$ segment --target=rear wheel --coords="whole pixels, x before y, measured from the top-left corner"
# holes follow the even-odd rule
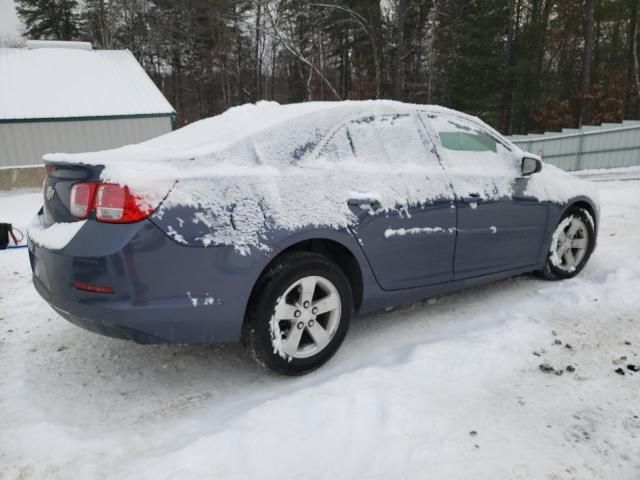
[[[571,278],[578,274],[585,266],[593,250],[595,238],[595,233],[592,216],[583,208],[576,207],[567,211],[560,220],[553,234],[546,264],[541,273],[546,279],[557,280]]]
[[[245,338],[254,357],[258,362],[280,373],[291,375],[298,375],[310,372],[328,361],[340,346],[348,330],[353,311],[353,303],[350,283],[341,269],[333,262],[324,256],[307,252],[294,252],[279,259],[265,272],[256,286],[245,324]]]

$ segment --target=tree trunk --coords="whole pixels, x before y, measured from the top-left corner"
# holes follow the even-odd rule
[[[332,93],[336,100],[342,100],[342,99],[329,80],[318,68],[313,62],[309,61],[303,53],[295,46],[290,43],[288,39],[284,38],[278,27],[274,18],[269,8],[265,8],[265,14],[268,18],[275,37],[280,44],[302,63],[306,65],[313,72],[310,72],[310,77],[314,73],[319,76]]]
[[[637,113],[640,113],[640,68],[638,59],[637,44],[637,36],[635,36],[633,40],[633,44],[634,76],[635,80],[636,92]]]
[[[515,9],[516,0],[509,0],[508,5],[508,9],[506,55],[506,68],[504,86],[502,106],[501,124],[503,133],[507,134],[511,134],[510,128],[511,122],[511,114],[513,94],[512,92],[513,84],[513,45],[515,37]]]
[[[380,1],[368,1],[369,9],[370,27],[372,31],[371,34],[372,52],[373,56],[376,80],[376,98],[380,98],[382,94],[384,74],[382,66],[382,49],[384,44],[383,40],[382,25],[382,17]]]
[[[427,16],[427,24],[432,30],[427,33],[426,54],[427,55],[426,62],[427,87],[426,100],[428,104],[432,103],[433,82],[437,51],[435,47],[436,36],[437,32],[436,27],[438,8],[438,0],[433,0],[431,7]]]
[[[405,22],[407,14],[409,0],[398,0],[396,16],[396,49],[394,61],[393,90],[393,98],[400,101],[403,99],[404,81],[404,68],[405,46]]]
[[[261,44],[261,10],[262,6],[261,1],[258,1],[256,7],[255,34],[255,66],[254,64],[255,72],[255,90],[254,97],[256,101],[262,97],[261,85],[262,87],[262,67]]]
[[[630,99],[633,88],[632,86],[634,79],[636,53],[635,55],[637,30],[638,13],[640,5],[640,0],[634,0],[631,6],[630,16],[627,45],[627,67],[625,87],[624,110],[624,118],[629,118],[630,114]]]
[[[591,80],[591,69],[593,45],[593,25],[594,21],[593,8],[593,0],[585,0],[584,31],[584,46],[583,67],[582,74],[580,112],[578,125],[579,129],[582,125],[590,123],[589,91]]]
[[[275,88],[276,66],[276,57],[278,42],[272,39],[271,65],[270,86],[270,100],[275,100]]]

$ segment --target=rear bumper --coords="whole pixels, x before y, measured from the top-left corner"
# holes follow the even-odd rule
[[[140,343],[174,342],[195,344],[239,340],[245,310],[253,283],[260,270],[259,259],[237,255],[230,247],[197,248],[179,245],[149,221],[125,225],[111,225],[88,220],[73,239],[61,250],[54,251],[29,241],[29,253],[33,274],[33,282],[38,292],[62,317],[87,330],[113,337],[130,339]],[[74,287],[75,281],[111,287],[114,294],[95,293],[79,290]]]
[[[94,333],[109,337],[130,340],[140,344],[149,344],[166,343],[166,340],[161,339],[128,327],[114,324],[106,323],[96,320],[81,317],[60,309],[54,305],[50,304],[55,311],[62,317],[71,323],[79,327]],[[36,288],[40,291],[37,283]]]

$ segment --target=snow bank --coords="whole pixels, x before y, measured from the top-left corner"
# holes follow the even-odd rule
[[[633,166],[610,168],[586,169],[572,172],[573,174],[580,177],[584,176],[587,177],[594,176],[596,177],[605,175],[606,176],[618,174],[627,174],[633,176],[636,174],[640,174],[640,165]]]
[[[16,189],[9,191],[0,191],[0,223],[10,223],[17,230],[16,235],[18,240],[22,237],[21,244],[26,244],[27,238],[26,232],[29,222],[38,211],[42,204],[42,200],[43,194],[41,189]],[[12,240],[9,245],[14,245]]]
[[[564,282],[548,282],[529,275],[353,320],[349,334],[334,359],[321,369],[303,378],[279,378],[256,365],[241,345],[199,346],[161,345],[145,346],[92,334],[58,319],[33,288],[26,250],[0,251],[0,278],[9,279],[0,286],[0,365],[4,366],[0,384],[0,478],[71,479],[99,478],[144,480],[210,478],[287,480],[304,478],[371,479],[637,479],[640,468],[639,374],[628,370],[627,364],[640,364],[640,335],[637,294],[640,283],[640,182],[601,182],[603,209],[599,247],[578,277]],[[543,361],[564,372],[561,376],[538,370]],[[198,308],[208,300],[198,293]]]

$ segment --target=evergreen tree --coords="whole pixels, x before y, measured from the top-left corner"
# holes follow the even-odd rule
[[[25,32],[28,37],[32,39],[73,40],[78,37],[79,30],[78,4],[77,0],[16,0],[16,10],[20,18],[25,25]]]
[[[373,0],[51,0],[15,0],[28,38],[89,40],[97,48],[129,49],[178,110],[179,125],[221,112],[234,105],[266,99],[285,103],[313,100],[388,98],[419,103],[437,103],[478,115],[506,133],[522,133],[576,126],[579,120],[596,123],[640,117],[640,63],[638,56],[640,0]]]

